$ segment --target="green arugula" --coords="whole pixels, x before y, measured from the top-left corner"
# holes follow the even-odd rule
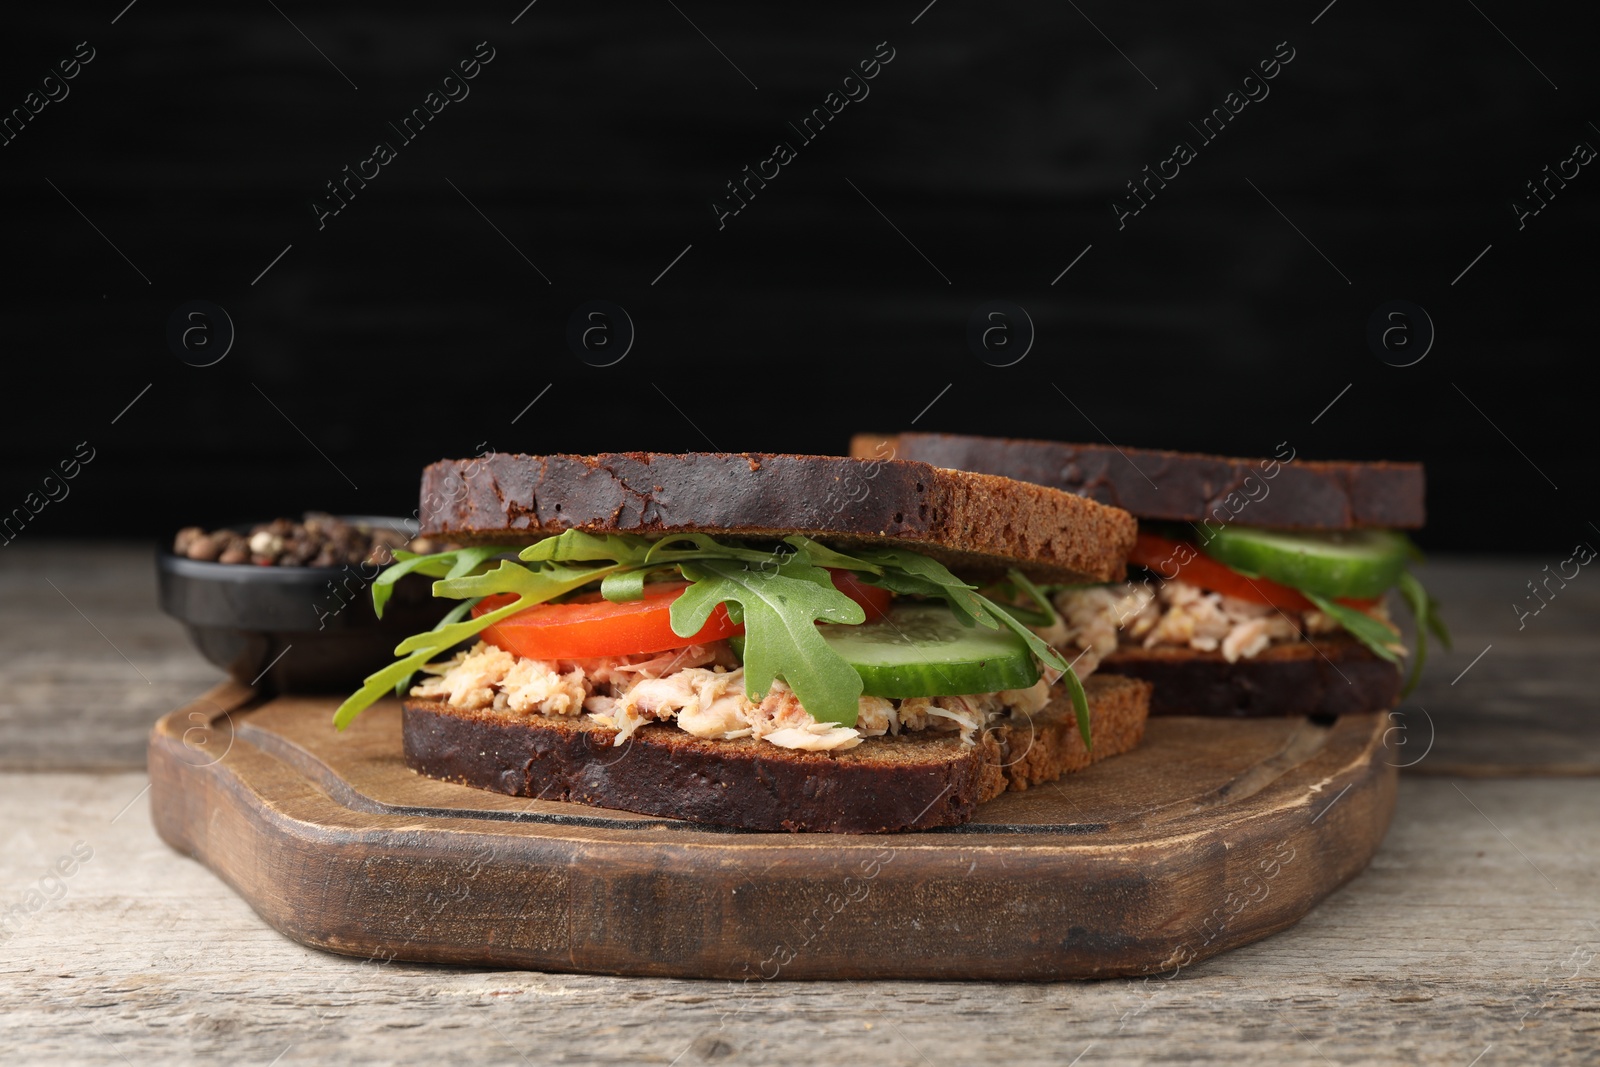
[[[975,594],[976,587],[960,580],[936,560],[904,550],[888,548],[873,548],[860,551],[861,559],[880,568],[878,573],[865,580],[899,594],[918,595],[943,598],[966,625],[982,624],[990,629],[998,629],[1000,624],[984,609],[983,598]]]
[[[746,628],[745,669],[747,695],[759,701],[781,677],[813,718],[849,726],[856,722],[862,683],[858,673],[824,641],[815,623],[861,624],[866,617],[861,607],[834,587],[826,568],[861,571],[864,580],[898,594],[941,598],[965,624],[1013,630],[1043,664],[1064,674],[1084,745],[1091,745],[1086,696],[1069,663],[1005,607],[986,598],[935,560],[902,549],[870,548],[847,555],[797,534],[768,549],[698,533],[678,534],[655,540],[628,534],[597,535],[571,530],[518,550],[513,546],[481,546],[422,556],[404,553],[372,583],[375,608],[381,613],[395,583],[409,572],[435,577],[433,594],[463,600],[430,631],[407,638],[396,647],[397,662],[375,673],[336,710],[334,722],[340,730],[388,691],[402,692],[420,667],[507,617],[598,582],[603,598],[618,603],[642,599],[646,581],[676,571],[691,584],[669,609],[672,631],[687,638],[703,627],[718,604]],[[515,594],[512,601],[475,619],[467,616],[473,605],[496,594]],[[1014,571],[1013,581],[1053,616],[1053,608],[1040,590]],[[496,558],[516,552],[516,561]]]
[[[526,547],[519,552],[519,559],[528,562],[593,562],[599,560],[609,560],[619,564],[635,564],[644,562],[652,543],[641,536],[620,534],[597,535],[575,530],[569,530],[558,536],[546,538]]]
[[[1438,604],[1415,577],[1408,572],[1402,572],[1398,584],[1398,590],[1410,610],[1415,622],[1417,651],[1415,660],[1409,672],[1401,696],[1408,696],[1418,684],[1427,656],[1427,638],[1430,631],[1448,651],[1452,649],[1452,640],[1448,629],[1438,613]]]
[[[783,539],[784,543],[794,549],[805,554],[815,566],[836,569],[882,573],[883,568],[829,548],[802,535],[791,535]]]
[[[518,551],[516,546],[488,545],[424,555],[398,550],[394,552],[395,562],[378,575],[372,585],[372,598],[376,615],[381,618],[396,583],[407,574],[415,572],[434,578],[456,577],[467,574],[493,557]]]
[[[1323,613],[1331,617],[1376,655],[1387,661],[1398,665],[1400,659],[1394,648],[1396,637],[1394,633],[1386,624],[1359,610],[1340,604],[1329,598],[1301,590]]]
[[[1054,605],[1044,591],[1014,567],[1008,571],[1008,579],[1010,587],[1030,600],[1036,606],[1032,609],[1007,604],[1007,611],[1015,617],[1029,625],[1049,628],[1055,626],[1060,619]]]
[[[693,583],[670,607],[673,631],[681,635],[697,633],[720,603],[739,604],[745,628],[744,660],[746,688],[752,701],[763,698],[780,674],[800,703],[816,720],[855,725],[863,683],[858,673],[828,645],[814,623],[821,621],[860,625],[866,618],[862,608],[834,587],[826,570],[795,559],[771,571],[749,568],[736,561],[708,559],[680,565],[685,577]]]

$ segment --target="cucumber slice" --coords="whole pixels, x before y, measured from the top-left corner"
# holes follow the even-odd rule
[[[828,644],[862,676],[864,694],[888,698],[989,693],[1033,686],[1041,676],[1033,656],[1024,640],[1007,628],[992,630],[979,626],[966,626],[945,604],[917,603],[894,606],[884,620],[857,625],[820,624],[819,628]]]
[[[1250,577],[1262,577],[1299,590],[1330,598],[1343,597],[1366,598],[1379,596],[1397,583],[1408,562],[1410,543],[1403,535],[1392,531],[1372,530],[1309,532],[1228,526],[1217,531],[1200,549],[1207,555]]]

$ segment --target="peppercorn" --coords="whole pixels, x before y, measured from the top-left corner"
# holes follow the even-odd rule
[[[209,532],[198,526],[185,527],[174,537],[173,552],[187,558],[233,564],[249,563],[260,566],[305,566],[330,568],[365,565],[386,566],[394,560],[394,550],[404,547],[417,554],[428,554],[449,547],[421,537],[408,541],[404,532],[390,527],[347,522],[325,513],[310,512],[300,521],[282,518],[253,526],[248,533],[227,529]]]

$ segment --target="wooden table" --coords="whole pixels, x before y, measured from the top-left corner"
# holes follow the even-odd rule
[[[179,626],[157,613],[149,548],[16,542],[0,552],[0,865],[0,1055],[6,1063],[347,1062],[902,1064],[1373,1063],[1475,1064],[1597,1062],[1600,1041],[1600,719],[1593,714],[1600,648],[1600,583],[1578,578],[1520,631],[1511,605],[1548,560],[1435,562],[1421,572],[1457,631],[1457,651],[1438,655],[1416,700],[1405,706],[1406,770],[1395,823],[1372,868],[1288,932],[1165,978],[1088,984],[703,982],[604,978],[356,961],[303,948],[272,931],[203,867],[172,852],[154,836],[144,798],[144,735],[154,718],[209,688],[220,676],[189,649]]]

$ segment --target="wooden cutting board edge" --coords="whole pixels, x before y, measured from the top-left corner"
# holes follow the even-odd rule
[[[1305,763],[1242,799],[1139,827],[1119,827],[1120,842],[1085,835],[989,832],[885,836],[759,835],[539,824],[356,811],[335,802],[305,774],[234,735],[233,723],[259,703],[250,688],[226,682],[155,724],[150,740],[151,805],[157,829],[171,846],[204,862],[279,931],[302,943],[353,956],[580,972],[740,979],[867,978],[1061,979],[1168,973],[1285,928],[1367,865],[1387,829],[1395,803],[1398,771],[1383,756],[1384,715],[1348,717],[1329,729],[1329,742]]]

